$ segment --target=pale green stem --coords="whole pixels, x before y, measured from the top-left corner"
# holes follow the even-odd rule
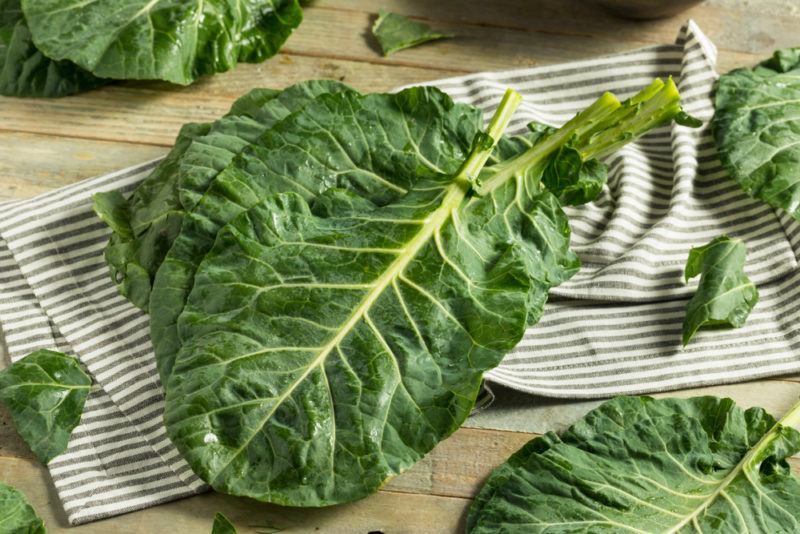
[[[470,186],[480,173],[491,155],[498,141],[507,127],[514,113],[522,102],[522,96],[512,89],[507,89],[483,136],[483,140],[488,138],[489,144],[482,146],[479,141],[460,168],[455,177],[456,181],[465,180]]]

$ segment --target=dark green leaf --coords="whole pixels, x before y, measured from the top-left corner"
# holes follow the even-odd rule
[[[468,201],[469,183],[443,175],[424,180],[398,201],[366,212],[323,218],[315,216],[301,196],[290,193],[268,198],[237,217],[222,230],[196,275],[194,287],[179,324],[183,344],[168,383],[165,419],[171,437],[197,473],[220,491],[295,506],[318,506],[353,500],[371,493],[388,477],[404,471],[462,423],[474,404],[484,371],[495,366],[523,335],[527,324],[529,291],[545,294],[549,286],[526,268],[533,262],[560,261],[571,264],[567,222],[552,194],[512,179],[483,198]]]
[[[162,1],[156,0],[22,0],[22,8],[36,46],[48,57],[59,60],[68,60],[100,77],[118,79],[159,79],[186,85],[200,76],[229,70],[239,62],[259,62],[274,55],[302,20],[302,11],[296,0],[246,0],[235,2],[220,0]]]
[[[215,515],[211,534],[236,534],[236,530],[235,527],[225,515],[218,511]]]
[[[91,388],[91,378],[84,373],[76,359],[57,352],[45,350],[39,350],[14,363],[0,373],[0,400],[8,409],[19,433],[40,461],[46,464],[65,450],[72,431],[79,423],[85,402]]]
[[[130,224],[130,211],[128,202],[122,194],[117,191],[111,191],[109,192],[100,192],[93,195],[93,208],[98,217],[110,227],[113,232],[123,239],[130,239],[134,236]]]
[[[361,95],[353,91],[322,95],[298,112],[278,123],[255,143],[249,146],[213,181],[202,199],[188,216],[180,234],[156,275],[151,298],[151,334],[162,379],[165,383],[179,346],[177,321],[191,289],[197,265],[210,248],[219,229],[240,213],[270,194],[293,191],[310,201],[330,187],[348,189],[377,204],[384,204],[407,192],[417,179],[456,172],[481,124],[480,112],[471,106],[457,105],[445,94],[435,88],[411,88],[396,94]]]
[[[761,408],[741,409],[730,400],[711,397],[657,400],[647,397],[620,397],[602,404],[561,435],[550,433],[531,441],[492,473],[470,510],[466,526],[469,534],[517,533],[522,534],[555,534],[599,532],[674,533],[707,532],[789,533],[800,531],[800,481],[792,475],[786,458],[800,451],[800,434],[790,426],[800,423],[800,404],[779,424]]]
[[[800,48],[787,48],[777,50],[774,52],[772,57],[761,64],[761,67],[778,72],[785,73],[800,67]]]
[[[674,121],[678,124],[689,127],[694,128],[700,128],[703,124],[702,120],[699,119],[684,112],[681,112],[675,116]]]
[[[377,19],[372,28],[372,32],[378,41],[385,56],[389,55],[397,51],[408,48],[430,41],[454,37],[454,35],[439,33],[431,29],[429,25],[415,21],[401,15],[381,10]]]
[[[20,7],[20,0],[0,0],[0,94],[7,96],[34,97],[60,97],[91,89],[103,85],[106,81],[96,77],[68,61],[54,61],[45,56],[35,47]]]
[[[715,114],[712,127],[720,159],[728,173],[735,179],[748,195],[761,200],[774,207],[782,209],[800,221],[800,67],[797,60],[800,49],[788,49],[776,52],[775,56],[754,69],[737,69],[720,77],[715,98]]]
[[[0,532],[7,534],[46,534],[44,523],[38,516],[23,494],[14,488],[10,486],[0,483]]]
[[[607,94],[560,129],[511,160],[497,162],[486,176],[480,196],[473,195],[471,180],[489,158],[481,142],[464,162],[441,153],[471,144],[475,132],[450,137],[450,142],[421,142],[413,130],[442,112],[434,110],[411,122],[409,111],[393,118],[396,102],[386,95],[356,96],[346,93],[319,97],[338,118],[338,128],[306,131],[304,148],[319,146],[307,132],[327,132],[326,168],[311,169],[313,178],[347,173],[364,181],[336,183],[340,191],[312,192],[317,185],[269,196],[264,184],[247,207],[254,182],[233,182],[224,190],[237,211],[227,225],[210,226],[217,238],[193,273],[194,282],[178,322],[177,359],[166,383],[165,420],[169,436],[198,475],[219,491],[292,506],[321,506],[353,500],[373,492],[390,477],[407,469],[461,424],[474,405],[484,372],[496,366],[540,314],[549,289],[577,271],[577,258],[569,249],[569,224],[556,198],[541,183],[541,171],[558,148],[570,142],[590,156],[645,133],[635,125],[659,125],[680,110],[675,84],[658,81],[645,90],[649,111],[642,118],[639,106],[622,104]],[[347,110],[373,110],[359,126],[382,125],[363,138],[371,145],[346,145],[360,137],[352,131]],[[387,143],[402,147],[415,146],[406,166],[387,156]],[[498,140],[507,115],[502,104],[487,135]],[[420,88],[398,96],[401,102],[419,102]],[[284,143],[289,137],[280,124],[272,130]],[[425,126],[424,131],[442,138],[442,129]],[[397,186],[410,189],[405,194],[385,194]],[[446,167],[428,167],[435,155]],[[462,110],[473,124],[472,110]],[[314,119],[317,128],[330,122]],[[348,159],[338,156],[348,146]]]
[[[177,182],[175,178],[182,157],[194,139],[201,137],[210,131],[211,124],[199,124],[189,123],[182,127],[172,150],[158,166],[139,186],[124,205],[120,199],[121,195],[109,196],[95,195],[93,208],[100,218],[110,225],[113,231],[105,251],[105,256],[112,278],[119,292],[139,308],[147,310],[151,286],[151,278],[181,227],[182,216],[178,209]]]
[[[245,147],[278,121],[311,101],[318,95],[348,89],[338,82],[322,80],[302,82],[281,91],[256,89],[237,100],[228,115],[211,124],[189,124],[183,127],[172,150],[149,177],[142,182],[131,197],[126,208],[118,198],[113,199],[116,217],[109,217],[109,208],[95,202],[95,210],[115,231],[110,240],[105,254],[114,280],[121,294],[141,309],[148,310],[152,279],[182,226],[186,211],[191,210],[217,174]]]
[[[579,151],[566,144],[552,158],[542,174],[542,181],[547,188],[557,196],[562,205],[581,205],[592,201],[600,194],[607,179],[607,167],[596,159],[584,160]]]
[[[686,281],[700,274],[700,280],[697,291],[687,306],[686,315],[683,326],[683,345],[688,343],[700,327],[727,324],[735,328],[743,326],[750,312],[758,300],[758,290],[744,273],[746,247],[742,241],[721,235],[702,247],[693,247],[690,251],[685,271]]]

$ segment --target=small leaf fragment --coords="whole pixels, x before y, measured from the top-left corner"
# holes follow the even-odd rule
[[[600,193],[607,180],[607,167],[598,160],[593,158],[584,160],[579,151],[568,145],[564,145],[556,152],[545,169],[542,176],[542,183],[557,196],[562,205],[580,205],[593,201]]]
[[[42,463],[46,464],[65,450],[72,431],[79,423],[85,402],[91,390],[91,378],[83,371],[75,358],[50,350],[37,350],[0,372],[0,400],[8,409],[19,433]]]
[[[46,531],[43,520],[39,517],[24,495],[16,489],[0,482],[0,529],[3,533],[12,534],[46,534]]]
[[[683,327],[683,344],[687,345],[698,329],[703,326],[727,324],[735,328],[743,326],[750,312],[758,300],[758,290],[744,273],[746,248],[743,242],[723,235],[716,238],[704,246],[691,249],[685,270],[685,280],[701,275],[698,290],[688,304]]]
[[[222,512],[217,512],[215,516],[211,534],[237,534],[236,528],[226,516]]]
[[[412,47],[429,41],[452,38],[456,35],[436,32],[427,24],[411,20],[405,16],[381,10],[377,19],[372,28],[372,32],[381,46],[384,56],[388,56],[400,50]]]

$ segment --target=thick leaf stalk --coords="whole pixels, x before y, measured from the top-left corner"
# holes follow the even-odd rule
[[[577,150],[584,161],[605,156],[640,137],[654,128],[668,123],[680,117],[683,123],[697,126],[695,121],[684,114],[680,105],[680,95],[672,79],[668,78],[666,82],[658,78],[634,96],[621,103],[612,93],[604,93],[591,105],[582,111],[551,135],[514,159],[494,167],[494,172],[489,178],[479,182],[474,190],[480,195],[486,195],[498,187],[512,176],[531,173],[541,173],[554,153],[564,146],[569,146]]]

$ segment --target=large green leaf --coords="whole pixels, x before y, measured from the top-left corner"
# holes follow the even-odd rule
[[[0,94],[7,96],[38,97],[56,97],[65,96],[102,85],[106,82],[68,61],[53,61],[40,52],[33,43],[30,32],[22,14],[19,0],[0,0]]]
[[[720,158],[725,168],[747,194],[777,208],[783,209],[800,221],[800,49],[778,50],[773,57],[753,69],[740,68],[720,77],[715,98],[715,114],[712,127]]]
[[[162,379],[165,384],[179,346],[177,321],[191,289],[197,265],[212,245],[219,229],[241,212],[273,193],[296,192],[310,201],[331,186],[348,189],[378,204],[384,204],[405,193],[419,177],[453,173],[463,160],[481,123],[480,112],[471,106],[457,105],[445,94],[435,88],[412,88],[396,94],[361,95],[354,91],[322,95],[301,110],[275,125],[255,143],[247,147],[213,182],[187,218],[179,235],[156,275],[150,300],[151,334]]]
[[[120,292],[139,307],[147,311],[153,277],[181,228],[186,211],[191,210],[217,174],[248,144],[257,140],[262,133],[284,117],[301,108],[320,94],[348,89],[342,83],[326,80],[316,81],[312,80],[294,85],[283,91],[255,89],[237,100],[228,115],[210,124],[189,124],[183,127],[172,150],[148,178],[141,183],[127,202],[117,193],[101,193],[95,196],[95,211],[114,231],[105,254],[114,280]]]
[[[0,483],[0,532],[7,534],[46,534],[44,523],[38,516],[23,494],[14,488],[5,484]]]
[[[251,206],[219,231],[214,245],[197,269],[189,299],[179,319],[180,350],[166,385],[165,420],[170,437],[198,475],[220,491],[293,506],[322,506],[361,498],[378,488],[386,479],[408,468],[463,422],[473,406],[485,371],[497,365],[541,311],[549,288],[577,271],[577,259],[569,249],[569,224],[556,198],[541,184],[541,174],[566,143],[590,155],[621,144],[674,116],[680,110],[674,84],[657,82],[641,98],[622,105],[611,95],[604,95],[596,104],[512,160],[502,161],[479,173],[509,113],[502,103],[487,135],[475,135],[475,149],[454,174],[442,173],[417,177],[411,191],[387,203],[366,198],[351,189],[329,189],[309,201],[294,193],[277,194]],[[480,188],[472,189],[480,174]]]
[[[243,0],[235,2],[218,0],[22,0],[22,7],[35,44],[48,57],[58,60],[68,60],[100,77],[119,79],[159,79],[180,84],[189,84],[200,76],[230,70],[238,61],[258,62],[274,55],[302,20],[302,11],[296,0]]]
[[[57,352],[40,350],[25,356],[0,373],[0,400],[9,410],[17,430],[40,461],[46,464],[65,450],[72,431],[80,421],[84,405],[91,388],[91,378],[84,373],[76,359]]]
[[[602,405],[560,435],[549,433],[528,443],[491,474],[469,512],[467,530],[470,534],[496,533],[553,534],[585,532],[634,533],[792,533],[800,531],[800,481],[791,474],[786,458],[800,451],[800,434],[790,426],[800,424],[800,404],[779,424],[761,408],[741,409],[730,400],[708,397],[657,400],[647,397],[619,397]]]
[[[742,241],[724,236],[719,236],[704,246],[691,248],[685,270],[685,280],[701,275],[697,291],[687,305],[686,315],[683,325],[683,342],[686,346],[700,327],[726,324],[736,328],[743,326],[752,309],[756,304],[759,297],[757,288],[744,273],[746,247]]]
[[[384,56],[388,56],[400,50],[412,47],[426,42],[454,37],[454,35],[436,32],[428,24],[412,20],[405,16],[381,10],[372,28],[372,32],[382,49]]]

